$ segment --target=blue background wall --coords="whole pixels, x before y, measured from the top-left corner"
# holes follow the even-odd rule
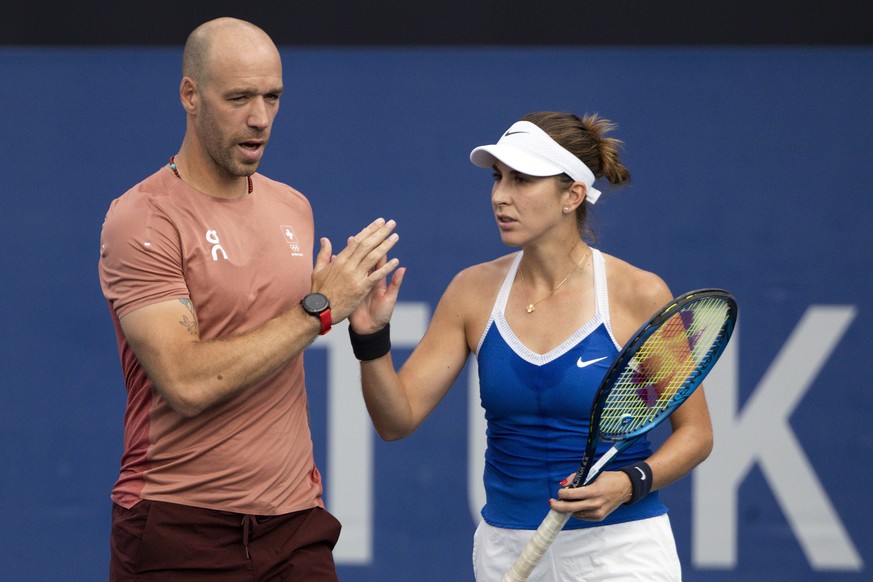
[[[734,555],[725,562],[718,543],[701,535],[693,515],[720,503],[700,492],[693,475],[665,490],[687,580],[866,580],[873,566],[873,439],[870,435],[873,239],[868,223],[873,205],[873,48],[693,48],[365,49],[283,48],[286,91],[262,172],[301,189],[313,202],[318,232],[338,243],[376,215],[396,218],[402,239],[397,254],[410,269],[400,299],[431,310],[457,270],[506,252],[494,227],[489,204],[490,174],[468,164],[469,149],[496,139],[508,125],[527,112],[546,109],[597,112],[618,122],[633,185],[604,197],[593,215],[601,249],[662,275],[676,292],[714,285],[734,291],[743,313],[730,358],[709,385],[718,441],[707,476],[736,480]],[[0,507],[0,580],[100,580],[106,578],[110,496],[120,454],[124,393],[111,326],[96,276],[99,228],[110,201],[166,162],[181,141],[185,121],[177,97],[180,48],[0,48],[0,317]],[[437,411],[416,434],[401,443],[378,443],[372,432],[372,495],[359,500],[371,508],[369,557],[339,560],[341,580],[468,580],[474,518],[469,485],[469,383],[465,374]],[[332,498],[356,499],[356,478],[330,463],[331,399],[331,349],[317,343],[307,357],[316,451]],[[731,472],[729,459],[772,438],[788,435],[802,452],[820,490],[800,480],[795,487],[828,500],[832,513],[786,509],[786,497],[799,465],[778,466],[755,452],[746,470]],[[760,395],[796,394],[786,425],[740,424],[740,410]],[[812,560],[797,532],[805,524],[825,537],[811,544],[829,548],[832,519],[837,518],[854,553],[830,563]],[[767,374],[782,353],[790,371],[820,355],[823,366],[800,379],[788,373],[771,382]],[[813,322],[810,342],[790,342],[802,321]],[[339,388],[354,406],[360,390],[351,382]],[[834,350],[816,345],[830,333]]]

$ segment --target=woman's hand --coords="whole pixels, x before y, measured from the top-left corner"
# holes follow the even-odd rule
[[[385,327],[390,321],[398,296],[400,287],[405,274],[406,268],[399,268],[392,275],[389,283],[386,277],[381,278],[371,289],[367,295],[349,317],[349,323],[357,334],[367,334],[375,332]],[[373,269],[377,271],[383,267],[386,259],[382,258]]]
[[[550,507],[557,511],[568,513],[579,519],[597,522],[602,521],[618,507],[630,499],[632,491],[630,480],[626,474],[620,471],[606,471],[597,477],[594,482],[589,485],[575,488],[563,488],[558,491],[558,499],[549,499]],[[575,477],[575,473],[560,484],[565,485]]]

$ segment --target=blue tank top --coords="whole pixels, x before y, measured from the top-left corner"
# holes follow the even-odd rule
[[[558,483],[577,470],[585,449],[593,396],[620,348],[614,338],[610,324],[604,258],[598,250],[592,249],[596,305],[596,314],[564,342],[546,354],[533,353],[517,338],[505,320],[505,306],[522,256],[519,252],[506,276],[476,351],[482,404],[487,422],[484,480],[486,503],[482,510],[483,519],[493,526],[517,529],[536,529],[549,510],[547,499],[557,497]],[[571,519],[564,529],[575,529],[625,522],[661,515],[667,511],[656,491],[634,505],[622,505],[600,523]],[[641,439],[606,467],[616,469],[651,456],[651,444],[645,439]],[[601,443],[598,456],[610,447],[611,443]]]

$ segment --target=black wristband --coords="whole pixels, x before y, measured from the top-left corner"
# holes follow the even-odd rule
[[[640,462],[618,469],[628,475],[630,479],[632,487],[631,499],[624,504],[631,505],[636,503],[648,495],[651,490],[653,478],[650,466],[644,460]]]
[[[390,323],[383,328],[375,332],[368,334],[358,334],[353,330],[351,325],[348,326],[349,335],[354,354],[357,359],[361,361],[368,361],[377,359],[389,353],[391,348],[390,335]]]

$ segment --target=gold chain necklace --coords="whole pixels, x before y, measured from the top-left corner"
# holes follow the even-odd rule
[[[576,265],[572,271],[562,280],[546,295],[537,301],[529,302],[526,308],[527,313],[531,313],[535,311],[535,306],[551,296],[578,270],[590,253],[590,249]],[[523,270],[519,265],[519,274],[521,275],[522,283],[525,288],[526,292],[529,292]]]

